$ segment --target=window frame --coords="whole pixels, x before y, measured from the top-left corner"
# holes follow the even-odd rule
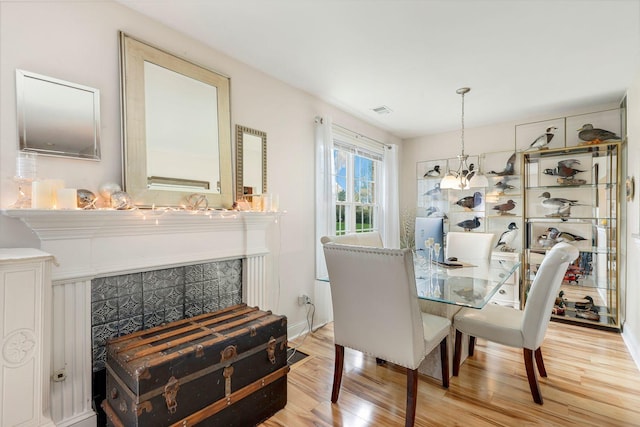
[[[335,235],[340,235],[365,232],[380,231],[381,217],[382,183],[383,155],[368,150],[356,144],[334,135],[334,141],[331,158],[331,168],[332,196],[334,219],[333,231]],[[373,172],[370,180],[366,185],[373,188],[373,194],[372,201],[366,202],[356,200],[356,156],[373,162]],[[336,164],[339,155],[343,155],[345,159],[346,174],[345,179],[346,186],[345,190],[345,201],[339,200]],[[367,228],[358,227],[358,218],[363,219],[365,209],[369,211],[369,220]],[[344,222],[339,222],[338,208],[343,206],[344,216]],[[358,216],[358,208],[361,208],[361,212]]]

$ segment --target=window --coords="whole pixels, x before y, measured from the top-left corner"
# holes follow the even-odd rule
[[[378,231],[386,248],[400,248],[398,201],[398,146],[383,143],[348,130],[332,123],[331,118],[316,117],[314,139],[316,151],[315,179],[316,259],[316,278],[327,278],[327,273],[321,241],[322,236],[342,235],[355,232]]]
[[[334,127],[333,133],[332,172],[332,190],[335,209],[335,234],[339,235],[357,232],[377,231],[380,227],[380,194],[382,171],[382,146],[374,146],[372,150],[367,143]]]

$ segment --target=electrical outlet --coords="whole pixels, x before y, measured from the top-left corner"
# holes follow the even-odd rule
[[[302,306],[303,305],[305,305],[311,303],[311,301],[310,297],[304,294],[301,294],[298,298],[298,304]]]
[[[61,382],[65,380],[66,378],[66,373],[64,369],[59,369],[61,370],[56,370],[52,375],[52,380],[55,382]]]

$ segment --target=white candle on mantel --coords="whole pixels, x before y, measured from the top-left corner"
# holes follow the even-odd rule
[[[272,201],[271,196],[270,194],[266,193],[265,192],[262,196],[262,211],[266,212],[270,212],[272,208],[271,201]]]
[[[56,193],[56,209],[77,209],[77,190],[69,188],[59,188]]]
[[[60,179],[47,179],[46,181],[50,183],[51,189],[51,206],[52,208],[56,208],[58,204],[57,201],[57,193],[58,189],[61,189],[65,187],[65,183],[64,180]]]
[[[279,208],[279,195],[276,193],[272,193],[271,196],[271,212],[278,212]]]
[[[43,181],[36,181],[32,183],[32,200],[31,207],[35,209],[51,209],[53,206],[52,188],[51,183],[47,180]]]
[[[252,202],[252,210],[256,211],[260,211],[262,208],[262,199],[260,195],[253,195],[251,196]]]

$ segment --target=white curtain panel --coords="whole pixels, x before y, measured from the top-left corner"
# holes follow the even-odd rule
[[[316,179],[316,237],[315,241],[316,251],[316,278],[322,278],[328,276],[324,255],[320,241],[321,237],[327,235],[333,235],[336,221],[333,198],[332,173],[333,164],[332,157],[333,144],[332,127],[332,121],[330,117],[316,117],[315,122],[315,133],[316,171],[315,175]]]
[[[383,211],[382,216],[381,233],[385,247],[390,248],[400,248],[399,206],[399,185],[398,181],[399,167],[398,145],[386,145],[383,163],[383,176],[382,207]]]

